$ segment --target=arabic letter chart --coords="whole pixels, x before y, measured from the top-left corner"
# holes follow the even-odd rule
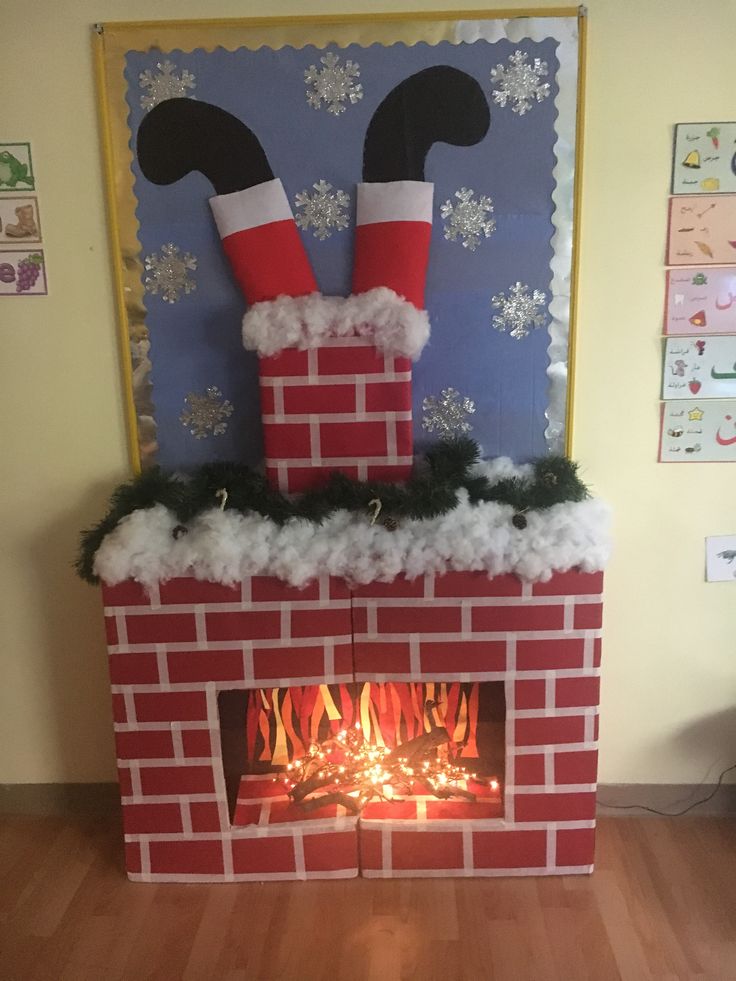
[[[671,192],[668,211],[666,288],[659,458],[660,462],[736,462],[736,122],[677,123],[674,133]]]

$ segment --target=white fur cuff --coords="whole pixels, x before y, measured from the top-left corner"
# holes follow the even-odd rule
[[[361,337],[371,342],[385,354],[418,359],[429,338],[430,331],[428,314],[386,287],[377,287],[365,293],[343,297],[324,296],[318,293],[297,297],[281,296],[274,300],[254,304],[247,312],[243,320],[243,341],[245,348],[265,357],[273,355],[287,348],[310,349],[323,346],[327,340],[336,338]]]

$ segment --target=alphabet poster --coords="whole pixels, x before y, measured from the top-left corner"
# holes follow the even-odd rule
[[[726,267],[669,269],[666,274],[667,282],[665,320],[665,335],[687,335],[702,332],[706,337],[715,334],[736,333],[736,265]]]
[[[724,335],[715,337],[685,337],[666,339],[662,399],[675,399],[736,398],[736,335]]]
[[[736,402],[729,400],[703,400],[697,401],[669,401],[662,405],[659,461],[664,462],[736,462]]]
[[[672,266],[687,265],[719,265],[736,262],[736,194],[680,195],[670,198],[667,255],[667,264]]]
[[[736,192],[736,122],[718,122],[679,123],[675,129],[672,178],[672,194],[682,194]]]

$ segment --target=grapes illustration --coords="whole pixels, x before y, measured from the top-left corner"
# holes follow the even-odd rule
[[[26,257],[19,262],[17,268],[16,293],[19,293],[31,290],[40,276],[41,268],[43,261],[41,254],[36,253]]]

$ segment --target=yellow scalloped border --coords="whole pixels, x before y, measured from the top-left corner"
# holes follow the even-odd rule
[[[117,309],[129,451],[134,473],[150,462],[141,441],[133,390],[133,369],[130,346],[131,338],[147,336],[133,178],[124,71],[126,51],[160,49],[162,53],[177,50],[188,52],[197,47],[209,51],[219,46],[231,51],[244,47],[255,49],[267,44],[271,48],[360,44],[430,43],[456,40],[456,24],[469,21],[576,18],[578,22],[578,91],[570,319],[568,341],[568,378],[566,424],[566,453],[572,450],[574,378],[581,193],[586,11],[583,7],[513,9],[371,14],[265,18],[114,22],[96,25],[92,33],[115,301]]]

